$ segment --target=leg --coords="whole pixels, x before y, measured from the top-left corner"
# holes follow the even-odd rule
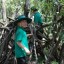
[[[19,57],[21,58],[17,58],[17,64],[27,64],[26,59],[26,57]]]

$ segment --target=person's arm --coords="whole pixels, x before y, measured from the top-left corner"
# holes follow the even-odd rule
[[[27,54],[30,54],[30,52],[27,48],[22,45],[20,41],[18,43],[17,41],[17,45],[21,48],[24,49]]]
[[[21,48],[24,49],[27,54],[30,54],[29,48],[28,50],[24,45],[23,47],[22,42],[23,36],[21,32],[18,32],[16,36],[17,41],[16,39],[17,43],[16,41],[17,45]]]
[[[17,44],[19,47],[24,49],[24,46],[22,45],[20,41],[18,41]]]
[[[34,36],[31,34],[27,34],[27,38],[28,37]]]

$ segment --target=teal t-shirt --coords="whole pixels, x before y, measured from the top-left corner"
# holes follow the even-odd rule
[[[17,44],[18,41],[20,41],[20,43],[24,46],[29,49],[28,44],[27,35],[24,29],[23,28],[18,26],[15,34],[15,54],[16,58],[22,57],[26,56],[26,51],[25,53],[24,49],[20,48]]]
[[[34,20],[35,24],[42,24],[42,20],[43,21],[40,13],[39,12],[35,12],[34,15]]]

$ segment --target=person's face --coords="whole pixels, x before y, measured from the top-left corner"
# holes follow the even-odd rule
[[[19,22],[18,25],[24,27],[24,28],[28,26],[27,21],[25,20],[23,20]]]

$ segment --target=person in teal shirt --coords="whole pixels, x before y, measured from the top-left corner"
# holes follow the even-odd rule
[[[31,6],[31,10],[33,14],[34,18],[34,23],[40,25],[44,22],[43,21],[41,14],[39,13],[37,8],[33,6],[32,8]]]
[[[43,29],[42,25],[43,25],[43,18],[41,14],[40,15],[40,11],[39,13],[37,7],[33,6],[32,8],[31,6],[31,12],[33,13],[33,17],[34,25],[40,27],[42,27],[41,29],[39,29],[40,32],[43,33]],[[37,38],[41,40],[42,38],[39,34],[39,33],[37,29],[36,34]]]
[[[26,55],[29,54],[30,54],[28,43],[27,35],[25,29],[23,28],[25,28],[29,25],[27,24],[31,22],[31,19],[29,18],[27,18],[23,15],[21,15],[17,17],[15,22],[14,22],[17,27],[16,29],[15,36],[15,55],[17,59],[17,64],[27,64],[26,61]]]

